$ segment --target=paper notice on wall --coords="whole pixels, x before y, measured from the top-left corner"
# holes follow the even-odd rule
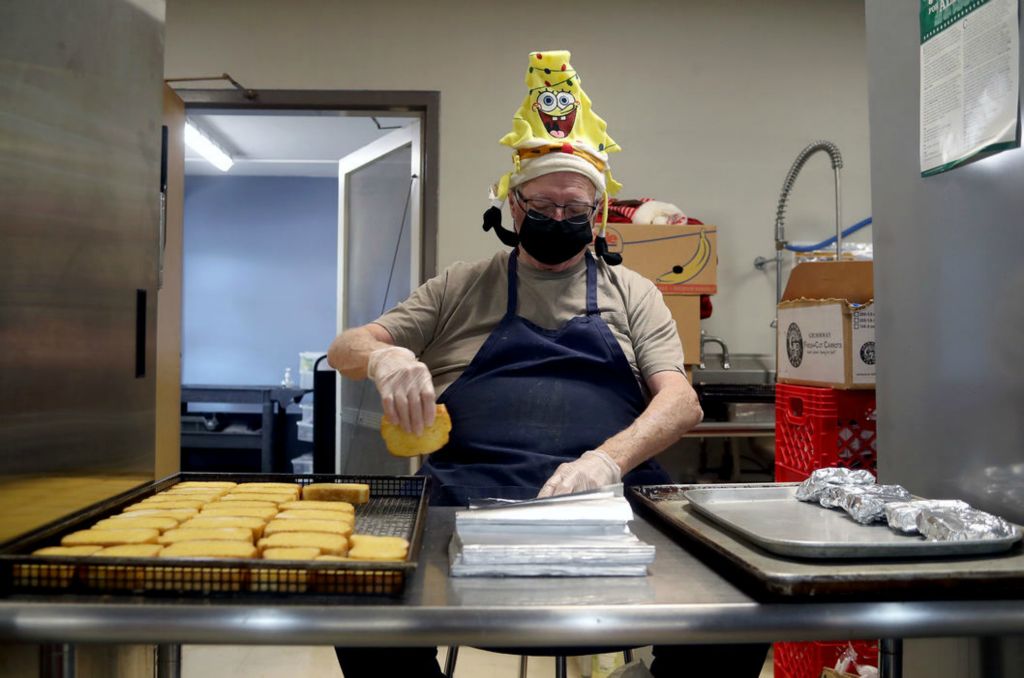
[[[1020,145],[1019,116],[1019,35],[1018,0],[920,0],[920,155],[922,177],[949,170],[969,160]]]

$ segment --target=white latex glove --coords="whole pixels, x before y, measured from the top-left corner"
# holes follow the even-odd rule
[[[435,393],[430,373],[425,364],[417,360],[413,352],[403,347],[391,346],[370,352],[366,375],[375,383],[381,397],[384,412],[388,418],[409,432],[418,435],[422,434],[424,427],[433,423],[435,416]]]
[[[538,493],[538,498],[596,489],[603,486],[621,482],[621,471],[618,465],[611,457],[601,450],[589,450],[574,461],[561,464]]]

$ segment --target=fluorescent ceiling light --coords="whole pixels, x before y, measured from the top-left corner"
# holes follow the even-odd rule
[[[221,148],[189,121],[185,123],[184,140],[187,145],[222,172],[226,172],[234,163],[233,159]]]

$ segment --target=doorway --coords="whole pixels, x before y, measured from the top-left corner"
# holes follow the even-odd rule
[[[197,156],[186,160],[183,344],[183,381],[257,388],[280,384],[287,368],[296,389],[313,386],[302,375],[299,352],[323,353],[336,332],[367,322],[408,295],[409,291],[434,273],[436,267],[438,96],[437,92],[366,92],[179,90],[189,122],[235,161],[225,173]],[[381,404],[371,383],[337,384],[333,454],[316,472],[397,474],[408,472],[407,463],[376,450]],[[274,437],[274,472],[293,471],[291,461],[312,451],[310,423],[299,424],[299,406],[273,419],[279,430],[261,432]],[[203,411],[182,413],[212,428],[252,429],[260,426],[244,406],[220,405]],[[246,450],[219,450],[204,455],[228,463],[208,470],[252,470]],[[301,407],[302,419],[307,419],[313,407]],[[353,446],[367,450],[357,455],[347,454]],[[219,203],[221,195],[229,197],[233,204]],[[309,393],[301,402],[311,405]]]

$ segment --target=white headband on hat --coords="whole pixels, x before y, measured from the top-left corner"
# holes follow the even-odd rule
[[[552,152],[541,156],[529,159],[520,159],[520,168],[518,172],[513,172],[510,176],[508,188],[511,189],[544,175],[559,172],[572,172],[580,174],[588,178],[595,187],[598,197],[606,191],[605,173],[600,171],[589,161],[578,155],[559,152]]]

